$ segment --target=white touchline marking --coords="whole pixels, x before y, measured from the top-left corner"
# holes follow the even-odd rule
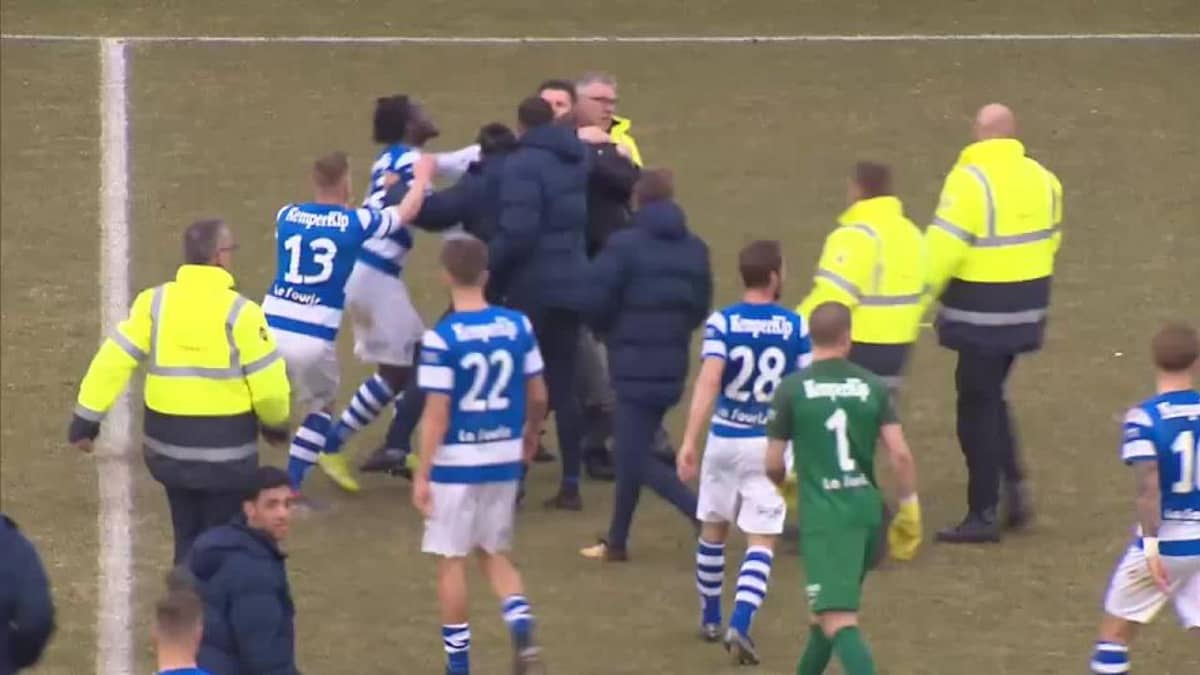
[[[88,41],[118,39],[130,43],[238,43],[293,44],[397,44],[488,45],[612,44],[748,44],[783,43],[971,42],[1111,41],[1200,40],[1200,33],[1150,33],[1050,33],[879,34],[713,35],[638,36],[620,35],[575,36],[271,36],[114,36],[55,34],[2,34],[0,38],[8,40],[42,42]]]
[[[133,585],[132,544],[131,417],[130,393],[126,390],[117,400],[107,415],[95,457],[99,484],[99,512],[98,516],[99,566],[96,675],[133,675],[132,642],[132,597]],[[101,323],[102,335],[109,335],[128,314],[130,288],[129,275],[129,230],[127,80],[126,42],[106,37],[100,43],[101,82],[100,87],[101,146],[100,181],[100,286],[102,290]]]

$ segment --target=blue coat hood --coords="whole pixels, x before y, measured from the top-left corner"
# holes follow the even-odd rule
[[[676,240],[686,237],[689,233],[686,220],[686,213],[673,201],[658,201],[646,205],[637,211],[634,215],[631,222],[633,227],[642,228],[655,239]]]

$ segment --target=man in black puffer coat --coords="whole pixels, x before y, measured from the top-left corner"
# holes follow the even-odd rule
[[[55,628],[55,611],[45,570],[35,547],[9,518],[0,513],[0,675],[10,675],[22,669],[32,667],[40,658]]]
[[[626,560],[629,529],[643,482],[674,505],[692,523],[696,509],[696,496],[679,480],[673,469],[653,459],[651,451],[655,433],[667,411],[681,399],[689,368],[691,335],[703,324],[710,311],[713,291],[709,252],[705,243],[687,229],[685,212],[673,201],[673,179],[669,171],[645,171],[635,190],[636,210],[630,228],[613,235],[592,266],[586,300],[589,322],[608,347],[610,377],[617,397],[614,448],[617,475],[614,510],[607,540],[581,551],[586,557],[605,560]]]

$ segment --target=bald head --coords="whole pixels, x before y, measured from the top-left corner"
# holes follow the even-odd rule
[[[1015,116],[1007,106],[997,103],[992,103],[982,107],[977,114],[974,125],[974,132],[976,140],[984,140],[1002,138],[1015,138],[1017,130]]]

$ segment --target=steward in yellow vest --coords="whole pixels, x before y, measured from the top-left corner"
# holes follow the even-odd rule
[[[863,162],[856,165],[849,189],[852,205],[838,218],[839,226],[827,237],[815,276],[813,289],[796,310],[806,318],[817,305],[831,301],[846,305],[852,312],[852,348],[849,359],[877,374],[894,390],[898,387],[908,354],[917,337],[925,299],[926,279],[924,245],[920,229],[904,215],[901,201],[892,195],[890,170],[882,164]]]
[[[968,466],[968,514],[960,524],[937,533],[939,540],[958,544],[999,540],[1001,523],[997,515],[1000,479],[1004,477],[1007,511],[1004,524],[1015,529],[1028,523],[1032,515],[1004,387],[1017,355],[1041,348],[1048,312],[1055,257],[1061,243],[1062,187],[1056,176],[1028,155],[1016,136],[1016,121],[1010,109],[997,103],[982,107],[975,122],[975,142],[965,148],[947,176],[933,221],[925,236],[930,261],[929,285],[940,302],[936,323],[940,344],[959,353],[956,371],[958,438]]]
[[[173,281],[140,292],[132,305],[129,315],[103,343],[83,379],[69,433],[69,442],[89,451],[103,419],[139,365],[145,364],[144,457],[152,476],[166,487],[175,535],[175,562],[182,561],[194,539],[206,528],[225,523],[240,511],[241,493],[258,466],[257,437],[260,432],[272,442],[287,442],[290,407],[290,389],[285,370],[260,306],[236,293],[229,269],[235,247],[230,229],[220,220],[204,220],[189,226],[184,237],[185,260]]]

